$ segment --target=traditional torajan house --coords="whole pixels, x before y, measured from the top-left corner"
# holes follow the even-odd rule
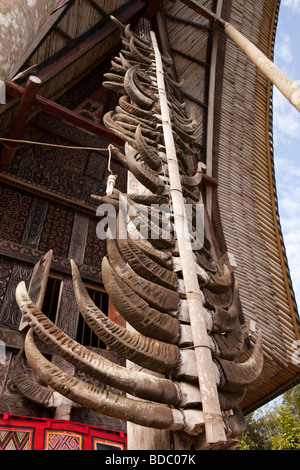
[[[272,81],[294,105],[299,107],[299,89],[271,63],[280,2],[273,0],[196,0],[86,0],[17,2],[0,1],[1,139],[1,227],[0,392],[0,449],[207,449],[232,447],[245,428],[244,416],[299,383],[299,319],[287,263],[278,214],[273,159],[272,118]],[[121,236],[122,208],[131,219],[126,237]],[[198,245],[188,236],[179,234],[191,224]],[[108,220],[110,228],[102,235]]]

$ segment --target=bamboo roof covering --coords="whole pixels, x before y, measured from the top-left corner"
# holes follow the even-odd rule
[[[272,90],[269,82],[237,47],[220,32],[216,34],[212,24],[179,1],[164,0],[160,3],[162,8],[153,19],[153,25],[158,30],[162,49],[172,55],[174,63],[173,72],[179,81],[183,80],[182,95],[188,109],[195,108],[199,124],[197,135],[198,158],[206,163],[208,175],[218,179],[218,189],[206,188],[207,203],[221,254],[233,253],[237,266],[233,274],[239,284],[242,312],[245,323],[252,321],[262,329],[265,360],[263,372],[258,382],[248,390],[241,407],[244,412],[250,412],[299,382],[299,365],[293,363],[295,343],[299,338],[299,319],[287,262],[278,213],[273,158],[272,113]],[[77,0],[70,3],[66,12],[51,28],[47,35],[27,60],[26,65],[38,64],[36,75],[41,77],[42,83],[39,94],[54,101],[120,47],[119,32],[116,28],[105,30],[109,13],[119,12],[123,21],[129,23],[147,6],[147,1],[103,0]],[[223,1],[209,0],[202,3],[212,11],[218,11],[225,20],[230,22],[268,56],[272,57],[279,4],[279,0],[239,0]],[[13,118],[18,100],[14,98],[0,109],[0,130],[4,129]]]
[[[272,103],[272,91],[269,81],[256,68],[236,45],[220,33],[218,41],[217,64],[213,65],[213,50],[208,49],[209,40],[213,42],[209,29],[209,22],[179,2],[174,3],[166,1],[164,5],[167,12],[166,21],[171,49],[179,47],[184,53],[189,49],[189,55],[202,60],[202,64],[181,55],[175,50],[173,56],[179,80],[187,78],[183,87],[186,93],[204,102],[202,106],[184,96],[188,106],[195,106],[203,124],[201,130],[206,146],[206,167],[218,181],[218,187],[212,194],[212,218],[217,228],[217,234],[223,252],[229,251],[235,257],[237,268],[234,274],[239,283],[242,310],[246,322],[252,320],[263,329],[265,364],[260,380],[248,391],[242,405],[244,411],[251,411],[280,393],[299,380],[299,367],[293,360],[299,338],[299,319],[290,277],[279,220],[273,162]],[[279,3],[273,0],[244,2],[239,0],[231,2],[217,2],[216,8],[223,12],[221,16],[256,45],[272,59]],[[210,60],[210,75],[216,70],[215,88],[210,88],[207,94],[207,65]],[[213,124],[208,124],[207,135],[205,131],[209,118],[209,111],[206,107],[212,99],[214,103]],[[205,2],[205,6],[214,12],[212,2]],[[209,146],[210,138],[213,146],[211,152]]]

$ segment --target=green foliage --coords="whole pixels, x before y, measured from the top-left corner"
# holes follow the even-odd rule
[[[278,409],[278,421],[279,429],[280,433],[276,435],[271,438],[272,444],[272,450],[300,450],[300,425],[299,421],[295,417],[292,412],[292,407],[285,404],[282,404]]]
[[[280,404],[272,403],[250,414],[246,417],[247,425],[247,431],[241,436],[239,444],[236,447],[237,450],[300,450],[300,384],[281,396]]]

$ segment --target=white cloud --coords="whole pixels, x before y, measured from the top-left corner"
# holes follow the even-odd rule
[[[300,302],[300,213],[300,169],[297,162],[285,157],[275,157],[275,169],[277,193],[278,193],[280,220],[287,256],[296,297]]]
[[[275,135],[274,139],[276,143],[279,142],[289,145],[292,140],[300,138],[300,120],[299,113],[279,91],[276,87],[274,87],[273,100],[273,110],[274,108],[273,117],[274,135]]]
[[[288,64],[292,63],[293,58],[292,51],[292,44],[290,36],[286,33],[281,33],[278,38],[276,42],[276,52],[275,52],[277,59],[281,60],[286,63]]]
[[[289,7],[294,11],[298,13],[300,13],[300,0],[282,0],[282,6],[287,7]]]

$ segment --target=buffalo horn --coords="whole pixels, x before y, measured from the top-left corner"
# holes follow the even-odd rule
[[[49,320],[33,303],[29,297],[24,282],[17,287],[17,301],[30,326],[43,342],[49,346],[53,351],[79,369],[93,377],[101,382],[130,394],[144,399],[176,405],[179,401],[179,397],[175,386],[172,381],[165,379],[151,376],[142,372],[138,372],[127,369],[112,362],[100,355],[93,352],[77,342],[67,335]],[[37,384],[33,388],[23,376],[17,364],[14,368],[14,376],[17,380],[16,384],[22,386],[22,392],[32,400],[45,403],[50,397],[51,391]]]
[[[75,263],[71,260],[75,296],[80,311],[84,319],[97,336],[108,346],[123,357],[139,365],[144,368],[166,375],[171,374],[177,366],[180,359],[180,354],[179,349],[175,344],[170,344],[129,331],[109,319],[93,302],[89,296],[81,280],[79,272]]]
[[[155,171],[150,168],[147,164],[141,161],[137,161],[133,156],[137,155],[132,146],[129,147],[129,143],[125,142],[125,153],[129,169],[141,184],[142,184],[154,194],[161,194],[164,190],[165,184],[157,175]]]
[[[102,261],[102,275],[105,288],[115,308],[137,331],[144,335],[154,338],[158,340],[176,344],[180,335],[180,325],[178,320],[165,313],[162,313],[152,308],[141,298],[134,291],[129,285],[125,284],[112,268],[107,258],[105,256]]]
[[[22,365],[22,361],[25,356],[23,347],[19,352],[15,359],[13,363],[12,370],[11,374],[14,382],[17,387],[22,394],[29,399],[34,402],[41,405],[47,406],[51,405],[53,397],[53,390],[46,387],[37,382],[34,378],[28,376],[24,370],[24,368]]]
[[[123,279],[126,284],[130,284],[130,287],[151,306],[163,312],[173,313],[178,311],[179,303],[179,296],[177,292],[158,285],[141,277],[125,262],[120,253],[116,242],[112,237],[111,233],[108,228],[107,235],[107,248],[109,261],[112,267],[119,277]]]
[[[258,379],[263,367],[263,354],[262,345],[261,330],[259,330],[251,357],[246,362],[242,363],[230,361],[223,359],[214,359],[221,365],[221,375],[226,382],[219,387],[223,390],[226,391],[234,392],[242,390],[253,383]]]
[[[155,150],[150,146],[148,145],[143,136],[140,125],[138,125],[135,132],[135,147],[144,160],[147,165],[153,170],[157,170],[162,167],[161,166],[162,164],[162,160]]]
[[[119,98],[119,102],[120,106],[122,109],[130,114],[132,114],[135,116],[148,120],[150,120],[153,114],[152,111],[145,110],[139,107],[135,104],[129,102],[129,98],[125,95],[124,95]]]
[[[120,419],[144,426],[160,429],[185,429],[184,416],[179,410],[173,410],[166,406],[133,399],[127,397],[87,383],[67,373],[46,359],[40,352],[36,346],[34,341],[33,330],[29,329],[25,339],[25,347],[26,357],[29,364],[42,380],[55,390],[69,399],[79,404],[84,407],[114,418]]]
[[[140,91],[135,82],[136,67],[131,67],[126,73],[124,79],[124,87],[127,94],[132,101],[141,108],[144,109],[149,110],[153,107],[154,101],[150,98],[146,96]]]

